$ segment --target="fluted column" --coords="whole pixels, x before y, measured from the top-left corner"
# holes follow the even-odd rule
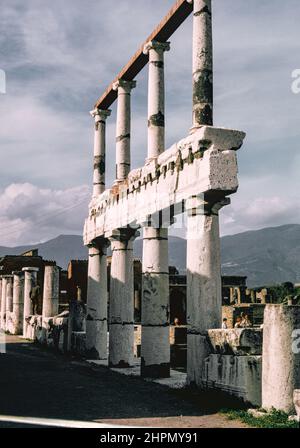
[[[6,298],[7,284],[7,280],[5,276],[3,276],[2,279],[2,285],[1,304],[1,328],[4,332],[5,331],[6,323]]]
[[[33,311],[33,305],[31,299],[31,291],[34,286],[36,286],[37,282],[37,274],[39,270],[39,268],[29,267],[25,267],[21,270],[25,272],[24,285],[24,304],[23,327],[23,336],[26,337],[27,333],[27,325],[26,318],[32,315]]]
[[[106,151],[106,120],[110,115],[112,111],[109,110],[96,109],[90,112],[91,116],[95,119],[94,148],[94,154],[93,189],[93,197],[96,197],[105,191],[105,187]]]
[[[119,368],[132,366],[134,361],[134,298],[133,243],[138,234],[135,229],[121,229],[110,237],[112,254],[110,287],[109,316],[109,365],[113,367],[119,367]]]
[[[136,81],[126,81],[121,79],[115,83],[113,87],[118,93],[117,119],[116,130],[116,182],[124,181],[130,171],[131,160],[130,149],[131,118],[131,90],[136,87]]]
[[[52,317],[58,315],[59,309],[59,278],[60,272],[58,266],[45,266],[44,274],[44,278],[43,299],[42,311],[43,321],[45,318]]]
[[[13,274],[14,277],[13,282],[13,302],[14,324],[15,334],[22,334],[23,328],[23,324],[24,302],[24,273],[15,271]]]
[[[6,317],[5,322],[6,320],[5,327],[6,331],[9,331],[9,323],[12,318],[13,306],[13,278],[12,274],[7,276],[6,295]]]
[[[151,41],[144,46],[144,53],[149,55],[149,69],[148,92],[148,159],[151,160],[155,158],[165,150],[165,95],[164,72],[164,52],[170,50],[170,43],[163,43],[155,41]]]
[[[88,278],[87,305],[86,332],[86,347],[89,358],[94,359],[107,359],[107,334],[108,330],[107,319],[108,297],[107,286],[107,251],[108,241],[104,239],[96,242],[89,249]]]
[[[193,20],[193,127],[196,128],[203,125],[213,125],[213,52],[212,29],[212,0],[186,0],[190,3],[193,3],[194,7]]]
[[[228,204],[227,200],[221,203],[216,204],[202,203],[195,198],[187,202],[187,210],[188,214],[187,221],[187,323],[188,327],[187,334],[187,378],[188,384],[195,384],[201,387],[201,376],[205,358],[208,356],[209,351],[207,345],[207,330],[221,328],[222,314],[221,260],[220,253],[219,218],[218,212],[222,206]]]

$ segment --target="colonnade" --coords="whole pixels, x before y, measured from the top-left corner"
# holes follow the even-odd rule
[[[34,299],[34,291],[38,284],[38,274],[39,268],[35,267],[25,267],[20,271],[15,271],[8,275],[0,275],[0,330],[8,332],[17,335],[22,335],[27,338],[29,325],[28,318],[37,313],[37,303]],[[44,267],[44,288],[42,294],[42,312],[43,320],[48,317],[56,316],[58,314],[59,296],[59,268],[53,265]]]
[[[120,228],[93,241],[89,247],[89,264],[87,310],[87,349],[95,358],[104,359],[108,358],[110,366],[123,367],[133,366],[134,322],[133,252],[133,243],[138,234],[136,229]],[[218,211],[223,206],[215,201],[195,204],[192,199],[186,208],[188,225],[187,246],[187,311],[188,333],[188,382],[199,384],[200,372],[206,353],[204,342],[206,329],[221,327],[221,281],[219,225]],[[169,307],[168,228],[171,224],[159,219],[155,226],[150,217],[146,217],[142,227],[143,235],[142,333],[141,354],[141,375],[149,377],[166,377],[170,376]],[[201,127],[213,125],[213,63],[211,0],[186,0],[194,7],[193,22],[193,123],[190,133],[194,132]],[[149,41],[144,48],[144,54],[149,57],[148,94],[148,151],[145,164],[155,164],[158,156],[165,150],[165,85],[164,66],[165,52],[170,50],[170,42]],[[117,93],[116,153],[116,170],[115,185],[125,181],[131,169],[130,139],[131,127],[131,93],[137,82],[120,79],[112,86]],[[105,191],[105,143],[106,119],[110,114],[110,110],[95,109],[91,114],[95,118],[94,161],[94,197]],[[109,317],[106,312],[108,306],[106,256],[110,244],[112,255],[109,307]],[[107,339],[109,325],[109,343]]]

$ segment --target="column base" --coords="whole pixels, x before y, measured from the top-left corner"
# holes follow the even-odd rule
[[[164,378],[170,378],[170,363],[166,363],[150,365],[145,366],[145,362],[143,358],[141,358],[141,377],[146,378],[151,378],[155,379]]]

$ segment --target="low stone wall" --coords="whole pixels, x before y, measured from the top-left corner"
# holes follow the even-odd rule
[[[27,339],[35,341],[41,344],[57,350],[63,353],[67,351],[68,335],[68,311],[65,311],[60,315],[53,317],[43,319],[42,316],[36,315],[27,317],[26,320],[27,324],[25,337]]]
[[[234,329],[230,330],[208,330],[208,341],[211,349],[211,353],[206,360],[202,374],[202,387],[208,389],[216,389],[229,394],[240,399],[246,403],[256,406],[260,406],[262,401],[261,385],[262,381],[262,330],[250,329]]]

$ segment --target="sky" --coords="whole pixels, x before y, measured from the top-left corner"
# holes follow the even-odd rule
[[[93,146],[93,121],[89,113],[97,99],[174,3],[174,0],[66,0],[0,0],[0,84],[6,74],[6,93],[0,93],[0,245],[12,246],[42,242],[61,234],[81,233],[91,195]],[[300,67],[299,52],[300,30],[300,2],[296,0],[213,0],[214,52],[215,126],[243,130],[248,134],[244,145],[238,152],[240,189],[232,198],[232,204],[221,211],[221,235],[271,226],[300,222],[300,125],[300,95],[292,91],[292,72]],[[187,136],[191,125],[192,71],[192,22],[190,17],[171,38],[171,51],[166,54],[166,133],[167,147]],[[147,151],[147,68],[137,78],[137,87],[132,94],[132,154],[133,168],[143,165]],[[112,183],[115,170],[115,130],[116,108],[114,104],[107,128],[107,184]]]

